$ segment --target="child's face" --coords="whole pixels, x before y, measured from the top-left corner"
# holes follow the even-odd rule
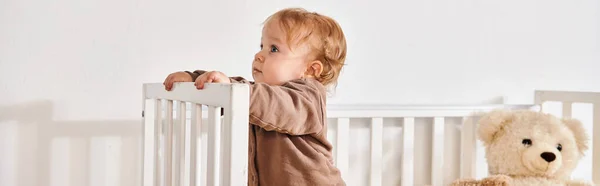
[[[255,54],[252,66],[253,70],[252,72],[255,82],[261,82],[273,85],[280,85],[285,82],[296,79],[303,78],[306,71],[309,53],[310,51],[308,45],[300,45],[291,51],[287,42],[286,41],[286,33],[281,29],[276,21],[271,21],[265,25],[262,32],[261,45],[261,50]]]

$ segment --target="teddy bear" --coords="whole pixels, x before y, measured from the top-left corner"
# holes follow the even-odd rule
[[[577,180],[570,179],[570,175],[588,148],[588,137],[582,123],[578,120],[570,118],[559,118],[550,114],[529,110],[494,110],[482,115],[478,122],[477,133],[485,148],[485,157],[488,164],[488,172],[490,176],[479,180],[467,178],[454,181],[451,186],[527,186],[595,186],[591,181]]]

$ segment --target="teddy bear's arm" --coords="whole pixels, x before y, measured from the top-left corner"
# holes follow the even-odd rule
[[[483,186],[511,186],[512,184],[512,178],[508,176],[499,174],[500,175],[493,175],[483,179],[480,185]]]
[[[591,182],[582,180],[571,180],[567,181],[566,185],[569,186],[595,186],[595,184]]]
[[[512,178],[508,176],[504,175],[493,175],[488,177],[481,180],[476,180],[468,178],[462,179],[457,180],[452,183],[451,186],[511,186],[512,180]]]
[[[467,178],[463,178],[465,179],[460,179],[453,182],[452,182],[451,186],[480,186],[479,181],[473,179]]]

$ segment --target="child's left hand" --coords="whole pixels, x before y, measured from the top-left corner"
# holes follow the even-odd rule
[[[203,89],[205,83],[231,83],[231,81],[224,73],[217,71],[212,71],[204,73],[197,78],[195,82],[195,86],[199,89]]]

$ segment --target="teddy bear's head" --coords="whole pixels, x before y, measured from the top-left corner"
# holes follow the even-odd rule
[[[583,152],[587,150],[587,142],[588,138],[585,133],[582,123],[574,119],[560,119],[549,114],[534,111],[524,110],[515,111],[501,110],[495,110],[484,115],[480,118],[478,128],[478,134],[479,138],[483,143],[486,149],[486,158],[489,168],[489,174],[503,174],[511,176],[540,176],[560,179],[564,179],[568,178],[582,156]]]

